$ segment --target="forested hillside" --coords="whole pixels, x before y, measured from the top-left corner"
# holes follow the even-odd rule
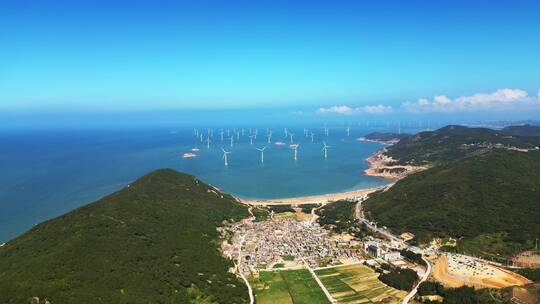
[[[247,290],[245,285],[227,270],[233,264],[221,257],[218,248],[216,228],[227,220],[236,220],[248,215],[246,208],[235,201],[231,196],[220,193],[193,177],[170,170],[158,170],[143,177],[131,185],[98,201],[36,226],[28,232],[0,248],[0,303],[28,303],[30,298],[37,297],[44,302],[46,298],[51,304],[81,303],[247,303]]]
[[[484,128],[471,128],[455,125],[451,125],[434,131],[422,132],[402,138],[399,142],[394,145],[387,148],[386,155],[392,157],[399,165],[434,165],[460,159],[485,153],[495,149],[535,149],[540,143],[540,137],[532,137],[514,136],[490,129]]]
[[[533,246],[535,238],[540,237],[540,170],[540,151],[521,152],[497,149],[456,161],[439,165],[418,173],[412,174],[399,181],[387,191],[374,195],[363,204],[365,208],[378,222],[398,232],[411,231],[417,235],[420,241],[426,241],[435,236],[450,236],[460,239],[458,249],[465,252],[484,254],[510,254]]]

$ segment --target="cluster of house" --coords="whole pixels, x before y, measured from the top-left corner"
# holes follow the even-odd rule
[[[504,149],[517,151],[522,152],[526,152],[530,151],[539,150],[540,148],[540,147],[536,146],[536,147],[530,149],[524,148],[514,147],[516,146],[505,145],[501,143],[499,143],[481,142],[483,143],[480,143],[462,144],[461,146],[465,148],[471,147],[475,147],[493,149],[491,148],[500,149]]]
[[[285,263],[298,265],[305,262],[312,267],[318,267],[336,263],[344,259],[358,259],[358,250],[351,248],[350,241],[330,237],[328,232],[315,222],[307,221],[298,221],[290,219],[256,222],[246,222],[242,225],[234,226],[234,234],[229,244],[228,240],[222,244],[222,250],[225,255],[238,261],[240,271],[245,274],[255,274],[262,269],[271,269],[277,264]]]
[[[229,236],[222,242],[221,249],[225,256],[236,261],[239,271],[245,275],[258,275],[259,270],[266,270],[301,267],[304,262],[314,268],[345,262],[364,262],[377,264],[388,263],[398,267],[411,267],[412,265],[401,255],[400,251],[406,248],[416,253],[421,253],[420,248],[408,246],[404,243],[415,236],[410,233],[404,233],[398,237],[387,239],[382,239],[371,237],[363,241],[332,234],[315,222],[309,221],[298,221],[287,218],[256,222],[250,217],[234,224],[226,229]]]

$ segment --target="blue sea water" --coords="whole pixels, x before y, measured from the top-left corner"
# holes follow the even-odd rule
[[[316,129],[315,143],[303,136],[302,128],[290,130],[295,134],[295,143],[299,143],[298,160],[293,161],[293,154],[282,128],[274,129],[273,142],[268,144],[263,136],[266,132],[264,128],[259,128],[259,136],[254,145],[250,145],[246,127],[244,136],[231,148],[228,141],[220,142],[219,129],[214,129],[214,137],[209,149],[194,136],[192,128],[170,128],[162,129],[90,130],[64,131],[1,131],[0,136],[2,150],[0,154],[0,242],[4,242],[22,233],[41,221],[54,217],[120,189],[144,174],[159,168],[170,168],[192,174],[226,192],[245,198],[280,198],[328,193],[383,185],[388,182],[379,178],[363,176],[363,172],[366,167],[365,158],[383,146],[378,144],[356,141],[357,137],[366,134],[368,130],[353,129],[348,137],[344,129],[331,131],[330,136],[325,137],[321,128]],[[181,158],[182,153],[189,152],[193,148],[200,148],[196,158]],[[232,152],[229,156],[229,166],[225,168],[222,156],[222,147]],[[323,159],[322,144],[323,139],[330,146],[328,159]],[[260,163],[260,152],[254,148],[268,146],[264,152],[265,164]],[[274,141],[287,142],[286,146],[275,146]]]

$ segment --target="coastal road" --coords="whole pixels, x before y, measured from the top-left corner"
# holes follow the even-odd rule
[[[361,200],[360,202],[358,202],[355,208],[355,217],[363,222],[368,228],[385,236],[390,239],[405,245],[406,246],[407,246],[400,238],[394,235],[388,231],[384,229],[376,227],[376,226],[371,224],[368,220],[364,218],[362,208],[361,206],[362,202]]]
[[[413,290],[403,299],[403,304],[408,304],[410,300],[414,297],[418,290],[419,285],[424,282],[426,281],[430,274],[432,269],[431,263],[426,258],[422,257],[427,266],[427,267],[426,271],[424,275],[420,280]]]

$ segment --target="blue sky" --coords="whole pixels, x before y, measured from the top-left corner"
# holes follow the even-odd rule
[[[221,109],[289,107],[313,109],[321,114],[351,115],[374,112],[363,107],[387,107],[390,112],[403,111],[405,102],[434,112],[488,111],[491,103],[476,107],[474,103],[457,104],[460,97],[484,93],[490,98],[519,98],[516,108],[522,108],[522,102],[536,110],[540,85],[540,1],[375,1],[189,1],[39,1],[9,0],[0,2],[0,111],[108,111],[194,109]],[[436,105],[424,106],[423,97],[434,103],[441,94],[454,103],[441,109]],[[348,113],[329,110],[341,106],[349,107]],[[513,89],[508,95],[496,95],[499,89]]]

